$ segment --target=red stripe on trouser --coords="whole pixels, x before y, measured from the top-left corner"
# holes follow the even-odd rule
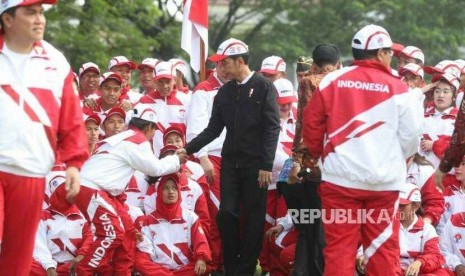
[[[210,231],[208,239],[209,245],[211,250],[212,256],[211,266],[213,271],[221,269],[223,264],[222,255],[222,246],[221,239],[218,227],[216,221],[216,217],[219,209],[213,202],[209,196],[207,202],[210,216],[211,220]],[[215,171],[214,183],[210,185],[209,189],[216,197],[219,202],[220,198],[220,179],[221,157],[209,155],[209,160],[213,163]]]
[[[117,212],[123,224],[125,231],[125,238],[122,245],[116,248],[113,257],[113,274],[120,276],[130,276],[134,264],[134,260],[136,248],[136,234],[134,224],[128,212],[128,206],[127,206],[116,198],[115,204],[117,205]]]
[[[45,179],[21,176],[0,172],[0,234],[2,238],[0,257],[0,269],[1,275],[14,275],[18,276],[29,275],[35,239],[38,225],[42,212],[42,204],[44,196],[45,186]]]
[[[391,276],[396,275],[400,272],[399,259],[400,254],[398,232],[399,234],[399,219],[394,215],[396,202],[398,199],[398,191],[371,191],[347,188],[332,184],[327,182],[323,182],[320,187],[320,193],[322,204],[322,208],[326,213],[323,222],[326,244],[324,251],[325,264],[338,264],[336,265],[325,265],[324,276],[353,276],[355,269],[355,261],[358,243],[361,236],[362,243],[365,250],[370,246],[375,239],[379,239],[382,233],[392,224],[392,233],[386,236],[386,240],[379,246],[369,260],[366,269],[368,276],[374,275],[379,276]],[[345,222],[336,223],[332,221],[331,210],[345,210],[352,213],[351,218],[357,218],[357,210],[365,209],[366,211],[373,210],[370,217],[375,221],[373,222],[367,219],[365,224]],[[396,217],[394,220],[377,218],[391,218]]]
[[[104,191],[99,191],[86,187],[81,187],[80,193],[75,197],[75,203],[78,208],[95,227],[94,240],[83,260],[80,261],[76,267],[76,271],[79,276],[93,275],[94,272],[100,272],[101,275],[111,275],[108,265],[112,260],[115,250],[123,243],[125,232],[121,224],[119,216],[103,205],[103,202],[112,207],[116,212],[117,206],[114,198],[109,197]],[[92,218],[88,212],[89,209],[95,209],[95,213]]]
[[[33,260],[30,273],[29,276],[47,276],[47,272],[46,271],[37,261]],[[68,263],[58,264],[56,270],[58,276],[69,276],[70,274],[70,270],[71,262]]]

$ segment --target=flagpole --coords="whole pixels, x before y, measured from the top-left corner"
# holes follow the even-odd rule
[[[205,43],[202,38],[201,40],[200,38],[200,81],[204,81],[206,78],[206,68],[205,62],[206,64],[205,53]]]

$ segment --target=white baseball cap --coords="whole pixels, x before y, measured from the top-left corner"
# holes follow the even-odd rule
[[[162,62],[157,63],[154,70],[154,80],[157,80],[163,78],[169,79],[173,79],[175,77],[175,73],[172,64],[169,62],[162,61]]]
[[[88,62],[83,64],[82,64],[80,68],[79,69],[79,77],[83,75],[86,72],[90,70],[92,70],[98,73],[99,76],[101,73],[98,65],[94,63],[90,62]]]
[[[174,58],[167,61],[170,62],[172,65],[174,70],[176,70],[180,71],[183,75],[184,76],[186,76],[187,72],[187,65],[183,60]]]
[[[410,58],[418,59],[419,60],[424,64],[424,55],[422,51],[418,47],[412,46],[405,46],[407,47],[403,48],[399,55],[404,55]]]
[[[101,74],[99,85],[100,86],[106,81],[112,79],[118,81],[120,85],[121,85],[123,81],[120,75],[116,73],[112,72],[107,72],[102,75]]]
[[[273,55],[264,59],[262,62],[261,68],[259,72],[271,74],[276,74],[280,72],[285,72],[286,70],[286,64],[284,60],[281,57]]]
[[[231,38],[230,38],[219,45],[217,52],[208,58],[209,60],[213,62],[217,62],[222,60],[230,56],[243,54],[248,53],[248,46],[243,42],[237,39]]]
[[[465,74],[465,60],[461,59],[457,59],[456,61],[455,59],[455,62],[459,67],[461,70],[461,74]]]
[[[154,109],[147,104],[138,103],[134,108],[133,113],[133,118],[138,118],[147,121],[152,122],[158,125],[159,123],[158,117]]]
[[[273,83],[276,89],[277,93],[277,100],[278,104],[286,104],[294,102],[298,102],[297,101],[296,93],[292,84],[290,81],[284,78],[276,79]]]
[[[141,70],[145,67],[150,67],[148,68],[154,69],[157,63],[160,62],[158,59],[154,58],[146,58],[136,67],[140,70]]]
[[[402,187],[399,194],[399,204],[404,205],[408,204],[412,202],[421,202],[421,195],[420,188],[416,185],[411,183],[407,183],[402,186]]]
[[[424,72],[423,68],[419,65],[415,63],[409,63],[400,68],[399,73],[402,77],[405,73],[409,72],[417,76],[420,76],[423,80],[424,76]]]
[[[365,50],[374,50],[384,48],[392,48],[393,43],[389,34],[383,27],[375,25],[367,25],[358,31],[355,35],[352,40],[352,48],[356,49]]]
[[[115,66],[127,65],[129,66],[131,70],[133,70],[137,68],[136,64],[132,61],[130,61],[127,57],[123,56],[115,56],[110,59],[108,66],[108,70],[112,70],[110,69]]]
[[[446,72],[450,73],[456,77],[460,77],[461,68],[459,66],[455,61],[449,60],[444,60],[433,66],[426,66],[424,69],[425,73],[432,74],[442,74]]]
[[[442,74],[437,74],[433,76],[432,81],[433,82],[435,82],[439,80],[444,80],[455,88],[456,92],[457,91],[460,85],[460,83],[457,77],[451,73],[450,72],[446,72]]]
[[[40,3],[43,4],[54,4],[58,1],[56,0],[1,0],[0,9],[0,15],[7,10],[14,7],[21,6],[28,6]]]

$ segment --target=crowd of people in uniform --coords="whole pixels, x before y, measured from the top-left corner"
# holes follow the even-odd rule
[[[211,113],[214,98],[218,89],[229,80],[218,65],[207,78],[192,90],[182,82],[189,66],[179,58],[166,61],[146,57],[139,65],[123,56],[117,56],[110,59],[106,72],[102,72],[98,65],[91,62],[83,64],[75,75],[83,110],[89,150],[93,156],[83,167],[81,174],[85,188],[86,179],[90,179],[111,197],[112,202],[119,202],[122,212],[127,212],[128,218],[119,217],[126,229],[121,233],[128,237],[111,258],[106,259],[106,265],[95,270],[90,265],[88,270],[106,275],[110,270],[117,275],[135,270],[143,275],[191,275],[222,270],[221,241],[215,220],[220,204],[219,185],[221,150],[225,133],[180,166],[179,170],[171,169],[171,174],[158,178],[163,172],[151,173],[143,164],[150,161],[150,157],[138,154],[152,154],[164,161],[167,156],[174,155],[207,126]],[[418,47],[395,45],[393,53],[397,60],[397,74],[412,88],[428,87],[424,103],[424,123],[420,146],[417,153],[407,159],[407,187],[400,200],[401,226],[400,237],[401,253],[399,257],[403,271],[414,270],[433,275],[447,275],[446,270],[456,271],[459,276],[465,268],[465,258],[461,250],[465,206],[463,196],[465,161],[446,177],[445,189],[441,192],[434,185],[434,173],[450,142],[465,80],[465,60],[444,60],[433,66],[425,66],[423,52]],[[280,116],[280,133],[273,166],[273,184],[268,186],[266,210],[265,237],[259,260],[262,270],[274,275],[291,275],[298,233],[288,212],[286,202],[277,189],[276,183],[286,160],[293,156],[295,141],[298,119],[297,104],[306,106],[307,94],[314,91],[325,74],[342,68],[336,46],[323,44],[315,48],[313,58],[303,57],[298,61],[297,70],[300,90],[299,95],[290,80],[286,80],[286,63],[280,56],[271,56],[263,60],[259,73],[274,84]],[[84,257],[93,238],[91,228],[86,219],[90,214],[81,214],[75,205],[62,206],[64,174],[63,164],[57,164],[47,178],[46,201],[36,240],[32,275],[42,275],[50,268],[66,272]],[[98,157],[108,151],[104,144],[112,144],[112,136],[134,146],[141,142],[127,133],[132,118],[142,119],[152,113],[149,121],[156,125],[150,145],[136,153],[123,148],[120,154],[137,170],[121,176],[119,167]],[[134,70],[139,70],[140,91],[130,88],[131,77]],[[357,260],[359,272],[364,272],[362,248]],[[89,255],[90,264],[102,264],[104,259]],[[433,88],[425,83],[425,72],[432,75]],[[421,216],[415,215],[421,207]],[[102,226],[106,220],[100,218]]]
[[[457,125],[463,126],[460,109],[465,85],[465,59],[444,60],[433,66],[426,66],[424,53],[418,47],[394,44],[384,28],[370,24],[357,32],[352,41],[354,63],[346,67],[341,64],[339,48],[331,44],[319,44],[309,57],[300,57],[297,64],[298,89],[286,77],[286,61],[277,55],[266,57],[256,73],[248,68],[249,48],[244,42],[232,38],[223,42],[209,59],[215,66],[204,80],[191,89],[184,83],[189,66],[182,60],[174,58],[167,61],[147,57],[138,64],[124,56],[111,57],[105,70],[89,60],[71,75],[65,57],[38,35],[30,34],[23,50],[18,41],[20,16],[43,20],[42,3],[56,3],[51,0],[8,3],[1,9],[0,64],[0,128],[11,131],[11,135],[0,137],[0,177],[2,206],[0,231],[3,235],[0,268],[6,271],[7,261],[27,253],[14,253],[11,237],[26,231],[14,214],[30,213],[23,201],[11,201],[19,193],[36,196],[42,204],[39,223],[33,244],[32,264],[26,275],[235,275],[252,275],[258,260],[263,275],[412,275],[465,275],[465,156],[458,150],[463,135]],[[306,223],[293,216],[291,210],[330,210],[340,208],[386,210],[390,220],[382,223],[348,225],[323,221],[329,214]],[[20,192],[6,193],[14,182],[25,183]],[[133,71],[138,71],[139,88],[130,87]],[[19,238],[16,246],[28,249],[27,238]],[[397,59],[397,70],[390,68],[392,55]],[[48,172],[43,186],[38,184],[44,171]],[[16,120],[7,119],[7,114],[19,114]],[[80,181],[80,190],[72,190],[76,181]],[[46,164],[56,160],[51,172]],[[25,80],[19,73],[28,69]],[[431,75],[431,83],[426,82],[425,74]],[[381,116],[395,112],[388,120]],[[362,99],[353,96],[366,92]],[[357,159],[358,154],[371,160]]]

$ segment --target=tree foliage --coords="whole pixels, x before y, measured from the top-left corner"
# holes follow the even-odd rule
[[[264,57],[274,54],[282,56],[291,63],[300,55],[310,55],[313,48],[322,43],[332,43],[337,45],[348,60],[351,56],[350,47],[351,39],[357,29],[366,24],[373,23],[384,26],[390,33],[394,41],[407,45],[416,45],[424,51],[427,64],[435,64],[442,59],[460,59],[461,46],[465,41],[463,21],[465,23],[465,1],[445,0],[441,1],[427,0],[242,0],[210,0],[210,9],[221,2],[226,5],[224,14],[210,14],[209,48],[212,53],[221,42],[230,37],[235,37],[243,40],[250,46],[253,68],[257,68]],[[105,69],[109,58],[116,55],[125,55],[134,60],[139,61],[145,57],[151,56],[166,59],[176,56],[188,57],[180,48],[181,23],[176,16],[182,11],[181,0],[88,0],[80,4],[74,0],[62,0],[47,12],[48,26],[46,38],[63,51],[75,68],[86,61],[94,61]],[[166,7],[168,3],[175,7],[174,12],[169,12]]]

